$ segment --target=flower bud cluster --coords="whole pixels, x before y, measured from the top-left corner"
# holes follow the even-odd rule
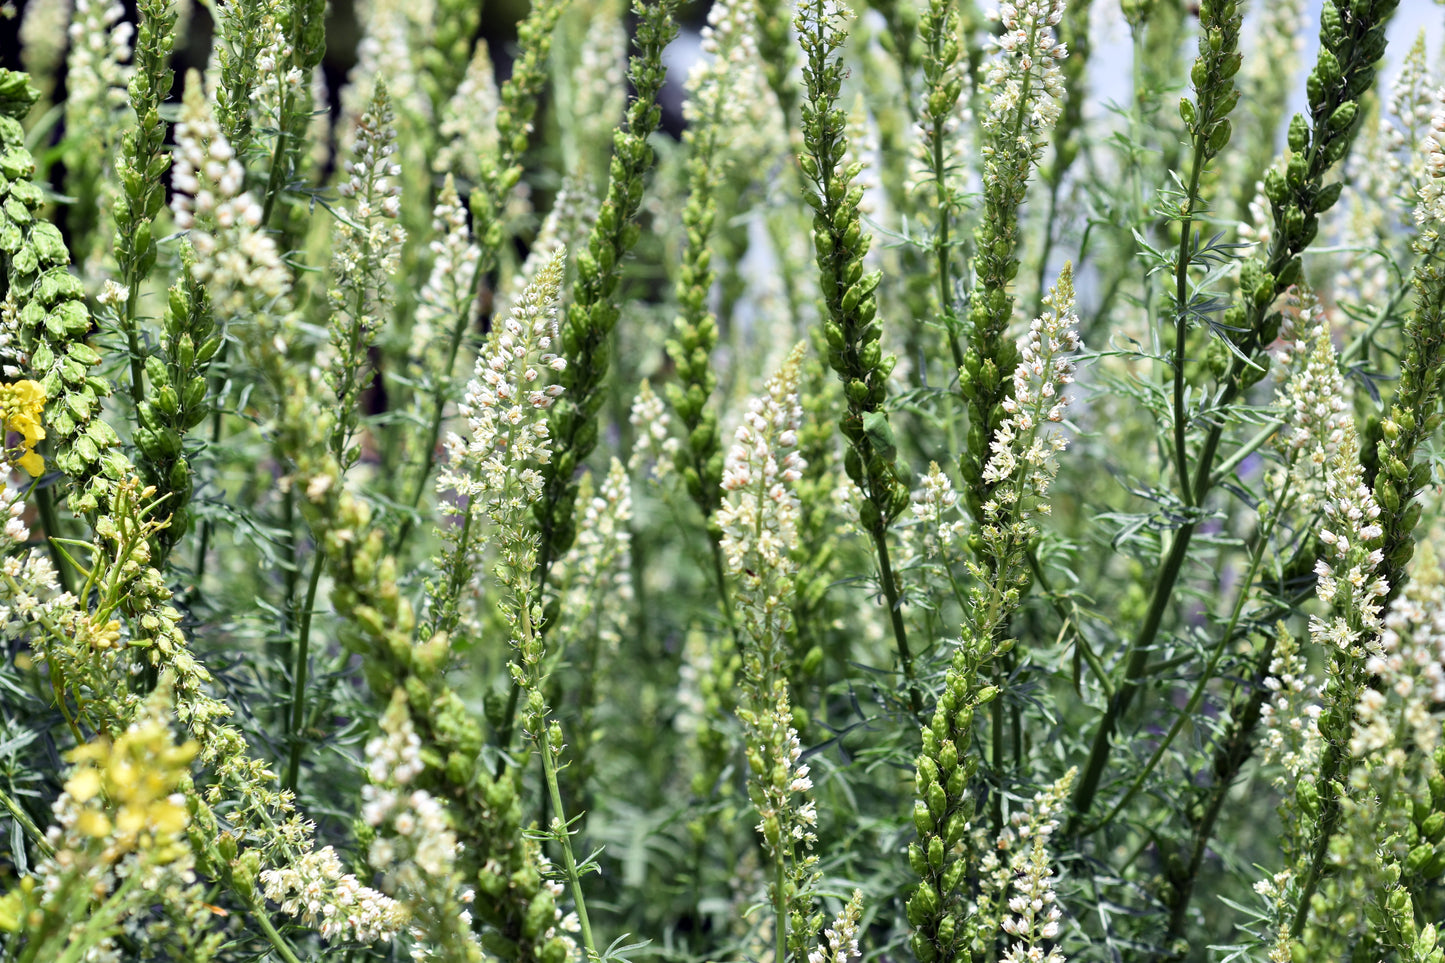
[[[388,88],[390,99],[405,116],[429,117],[430,104],[418,86],[416,70],[409,49],[407,5],[393,0],[380,0],[365,6],[361,22],[362,35],[356,47],[357,61],[348,76],[348,85],[341,91],[342,113],[337,144],[345,154],[352,151],[356,138],[360,135],[362,118],[369,111],[376,97],[375,86],[381,82]]]
[[[526,290],[508,318],[494,328],[477,359],[474,379],[469,383],[458,411],[466,418],[470,437],[447,436],[450,466],[443,474],[438,488],[454,490],[465,496],[484,499],[489,513],[513,502],[530,504],[541,491],[542,479],[538,467],[551,460],[551,439],[546,413],[562,390],[560,385],[551,382],[556,373],[566,369],[567,361],[552,351],[558,332],[556,303],[563,275],[564,254],[558,253]],[[506,509],[505,518],[518,521],[522,514]]]
[[[215,116],[222,132],[238,155],[247,157],[256,145],[255,114],[259,62],[262,49],[274,39],[274,27],[282,12],[283,0],[251,0],[246,3],[229,3],[218,5],[213,12],[213,51],[205,71],[205,88],[212,93],[215,104]]]
[[[400,214],[401,168],[392,158],[397,149],[391,100],[385,83],[377,78],[370,104],[357,123],[354,149],[350,158],[341,164],[346,177],[337,186],[337,193],[349,201],[350,224],[341,221],[338,226],[339,238],[333,258],[333,270],[340,274],[348,274],[359,269],[367,257],[376,259],[375,272],[389,275],[394,269],[405,235],[400,226],[385,222],[396,221]]]
[[[1292,963],[1294,956],[1290,949],[1294,943],[1290,932],[1292,908],[1297,904],[1299,895],[1299,882],[1292,870],[1286,869],[1256,881],[1252,889],[1265,901],[1271,926],[1265,933],[1266,937],[1273,937],[1267,958],[1268,963]]]
[[[512,305],[539,272],[561,249],[576,250],[583,244],[597,213],[597,198],[576,177],[568,176],[563,179],[553,203],[531,243],[527,256],[520,270],[507,280],[504,290],[499,293],[494,314],[504,316],[510,312]]]
[[[865,165],[849,158],[848,115],[838,105],[844,71],[840,52],[852,14],[843,3],[812,0],[800,5],[796,24],[807,59],[807,94],[803,115],[804,152],[798,159],[809,186],[804,198],[813,209],[813,240],[825,313],[824,327],[828,362],[843,383],[847,409],[839,426],[850,447],[843,463],[848,476],[865,494],[859,508],[861,525],[880,546],[891,522],[907,508],[909,492],[898,476],[896,446],[886,410],[889,377],[898,359],[882,350],[883,325],[876,295],[881,272],[863,273],[872,235],[864,231],[860,207],[866,189],[857,181]]]
[[[816,840],[815,830],[817,822],[816,804],[810,796],[813,786],[808,765],[799,763],[802,751],[799,737],[792,724],[793,718],[784,680],[778,679],[772,687],[773,704],[763,706],[760,711],[740,710],[748,730],[747,758],[753,777],[748,786],[760,819],[757,828],[769,853],[775,857],[782,854],[790,858],[797,847],[810,848]]]
[[[407,907],[414,960],[438,959],[479,963],[483,956],[471,927],[471,913],[463,907],[472,900],[471,890],[464,890],[456,861],[462,850],[443,801],[427,791],[410,785],[423,771],[421,743],[412,722],[404,688],[397,688],[380,722],[381,732],[366,744],[367,769],[371,782],[363,788],[363,820],[376,831],[367,854],[370,866],[381,875],[382,887]]]
[[[625,108],[628,32],[621,3],[598,3],[594,8],[589,28],[578,51],[571,78],[574,102],[566,108],[575,119],[577,147],[574,151],[575,174],[594,184],[601,171],[596,169],[607,160],[587,151],[588,145],[608,144]],[[683,115],[688,118],[686,101]]]
[[[691,67],[686,83],[688,98],[684,103],[684,115],[690,125],[711,124],[725,132],[739,126],[747,115],[749,95],[761,89],[762,79],[758,65],[755,0],[720,0],[710,8],[707,22],[702,31],[701,45],[703,55]]]
[[[37,661],[49,661],[52,678],[88,676],[89,672],[102,673],[115,669],[120,641],[120,624],[115,620],[93,616],[74,593],[62,589],[60,577],[49,555],[39,547],[26,548],[32,533],[24,521],[27,505],[21,489],[7,489],[4,496],[4,524],[0,531],[0,547],[4,557],[0,564],[0,632],[5,639],[25,641]]]
[[[981,94],[989,99],[980,122],[984,136],[981,146],[984,210],[975,236],[974,285],[970,303],[971,331],[960,374],[960,390],[970,409],[967,445],[960,462],[964,493],[973,516],[981,518],[993,484],[984,478],[990,444],[1004,417],[1000,404],[1007,396],[1018,356],[1005,332],[1013,316],[1014,299],[1009,287],[1018,270],[1018,217],[1032,171],[1039,160],[1050,129],[1059,116],[1063,77],[1057,62],[1067,56],[1066,46],[1056,40],[1055,29],[1063,17],[1062,0],[1029,0],[1023,4],[1003,3],[998,10],[1003,32],[997,37]]]
[[[99,138],[107,147],[119,138],[119,111],[127,104],[126,89],[130,71],[125,65],[131,58],[134,27],[125,17],[124,5],[116,0],[76,0],[68,32],[70,40],[66,77],[66,129],[74,132],[85,131],[89,137]]]
[[[1386,174],[1392,186],[1395,197],[1406,197],[1413,192],[1412,183],[1417,181],[1417,174],[1413,169],[1412,156],[1428,135],[1432,116],[1437,109],[1440,97],[1436,90],[1440,77],[1429,68],[1425,30],[1422,26],[1405,57],[1385,99],[1384,114],[1393,122],[1386,125],[1383,139],[1386,157]]]
[[[1363,690],[1356,705],[1351,750],[1357,758],[1373,757],[1372,764],[1384,763],[1397,770],[1405,768],[1405,747],[1419,759],[1433,756],[1441,741],[1442,723],[1440,707],[1445,704],[1445,586],[1438,569],[1426,562],[1386,610],[1379,646],[1367,659],[1366,669],[1377,682]],[[1433,560],[1433,553],[1421,556],[1421,560]]]
[[[1065,963],[1065,958],[1054,944],[1060,934],[1062,911],[1057,904],[1048,845],[1053,832],[1057,830],[1065,799],[1076,773],[1072,769],[1045,792],[1041,792],[1013,819],[1021,847],[1013,850],[1009,865],[1015,875],[1007,904],[1010,914],[1001,923],[1002,930],[1013,938],[1002,959],[1007,963]]]
[[[1439,226],[1445,218],[1445,172],[1440,176],[1430,176],[1421,194],[1421,210],[1428,213],[1414,245],[1418,257],[1411,280],[1414,291],[1414,310],[1407,313],[1402,332],[1398,386],[1386,417],[1379,424],[1376,472],[1373,483],[1375,499],[1382,509],[1384,572],[1389,583],[1402,585],[1404,572],[1414,552],[1415,530],[1424,510],[1417,497],[1433,477],[1429,461],[1419,456],[1422,448],[1445,420],[1439,404],[1445,389],[1445,272],[1439,252]],[[1445,160],[1445,88],[1441,90],[1430,137],[1425,138],[1432,167],[1437,156]]]
[[[164,174],[171,161],[166,149],[167,125],[160,115],[161,104],[169,97],[175,76],[170,64],[175,43],[177,14],[170,0],[142,0],[137,5],[139,26],[128,98],[136,119],[121,139],[114,163],[119,186],[111,212],[114,230],[111,249],[121,284],[108,280],[98,300],[119,306],[123,332],[129,341],[136,336],[135,321],[139,305],[128,303],[132,287],[138,288],[155,264],[158,252],[155,220],[165,203],[166,184]],[[132,398],[139,394],[139,387],[133,386]]]
[[[687,81],[688,98],[684,107],[689,126],[683,137],[688,148],[687,171],[688,194],[682,216],[685,241],[676,287],[679,310],[667,348],[676,369],[677,380],[667,385],[667,399],[678,416],[678,439],[672,442],[674,463],[685,488],[709,523],[717,509],[722,466],[716,410],[709,403],[718,381],[712,358],[718,339],[717,319],[709,308],[716,273],[711,264],[718,187],[741,150],[747,107],[764,86],[757,66],[755,0],[728,0],[713,5],[703,37],[704,57],[694,64]]]
[[[257,86],[253,107],[253,122],[260,128],[278,130],[285,120],[283,114],[298,97],[305,95],[310,78],[295,62],[293,46],[288,36],[286,25],[278,18],[271,17],[263,27],[266,43],[256,60]]]
[[[1046,312],[1031,323],[1028,334],[1018,342],[1019,362],[1013,372],[1013,397],[1005,397],[1000,404],[1005,415],[990,441],[991,455],[982,476],[995,495],[983,504],[986,539],[989,527],[1025,522],[1035,514],[1048,514],[1049,508],[1044,499],[1057,468],[1054,455],[1068,445],[1062,435],[1044,432],[1046,424],[1062,422],[1069,400],[1062,390],[1073,381],[1074,364],[1064,356],[1079,349],[1080,342],[1074,327],[1079,321],[1074,309],[1072,269],[1067,264],[1056,285],[1044,299]]]
[[[608,651],[615,651],[622,641],[633,592],[630,571],[631,534],[628,524],[632,517],[632,497],[627,468],[614,456],[600,488],[594,496],[579,499],[584,506],[582,524],[576,542],[563,563],[568,574],[566,610],[569,626],[589,626]]]
[[[332,352],[326,378],[335,395],[339,415],[332,436],[332,450],[344,469],[360,454],[350,446],[359,416],[357,400],[370,368],[369,349],[392,307],[393,280],[407,236],[400,224],[401,167],[392,160],[398,146],[388,85],[379,77],[374,80],[369,106],[357,123],[353,151],[341,167],[346,176],[336,189],[348,201],[346,218],[339,218],[333,230],[331,261],[331,286],[327,293],[331,311],[329,328]]]
[[[1398,172],[1404,165],[1390,149],[1390,129],[1377,104],[1371,105],[1361,124],[1359,138],[1347,162],[1347,187],[1343,196],[1349,203],[1346,217],[1335,217],[1340,235],[1350,243],[1364,245],[1374,243],[1382,251],[1391,251],[1402,231],[1402,214],[1412,192],[1403,186]],[[1346,303],[1373,306],[1389,300],[1394,282],[1387,259],[1372,252],[1363,252],[1350,260],[1333,286],[1335,298]]]
[[[1325,548],[1315,567],[1317,598],[1336,607],[1336,617],[1327,621],[1315,616],[1311,620],[1311,636],[1317,641],[1357,659],[1365,657],[1367,645],[1373,647],[1382,628],[1380,600],[1388,593],[1388,584],[1376,573],[1384,558],[1378,545],[1384,532],[1378,522],[1381,510],[1363,481],[1363,471],[1359,465],[1357,442],[1352,428],[1348,429],[1326,475],[1323,507],[1326,527],[1317,533]]]
[[[862,890],[855,890],[851,897],[833,923],[824,932],[825,943],[808,954],[808,963],[848,963],[860,957],[860,950],[857,938],[862,911]]]
[[[1345,4],[1343,0],[1326,0],[1321,10],[1320,49],[1306,84],[1309,112],[1295,114],[1288,127],[1288,161],[1265,174],[1263,187],[1272,216],[1268,247],[1241,267],[1239,300],[1225,312],[1223,320],[1232,340],[1243,349],[1232,363],[1228,378],[1232,392],[1243,391],[1263,375],[1251,358],[1271,342],[1277,334],[1270,306],[1302,273],[1300,254],[1317,236],[1320,216],[1337,203],[1344,185],[1339,181],[1325,185],[1326,174],[1347,154],[1359,126],[1360,94],[1374,82],[1376,65],[1386,44],[1385,29],[1398,0],[1375,0]]]
[[[908,846],[909,865],[920,881],[907,903],[907,919],[914,929],[909,945],[920,963],[946,963],[969,958],[969,943],[984,938],[992,945],[994,934],[979,935],[980,916],[963,902],[965,877],[973,868],[965,857],[974,834],[972,822],[978,801],[972,785],[979,763],[979,754],[971,751],[975,718],[982,706],[997,696],[997,688],[979,684],[980,672],[992,640],[965,639],[959,644],[930,719],[921,729],[922,743],[916,766],[913,822],[919,838]]]
[[[656,99],[667,77],[662,53],[676,34],[676,0],[655,0],[636,6],[639,17],[633,41],[637,52],[630,62],[628,76],[635,93],[622,131],[616,135],[607,191],[583,255],[579,255],[575,297],[568,307],[562,345],[570,363],[560,379],[568,398],[552,411],[551,426],[557,458],[545,468],[545,501],[539,517],[542,544],[539,557],[539,580],[544,586],[551,563],[562,556],[575,538],[576,469],[597,444],[601,389],[610,366],[607,343],[620,315],[616,294],[622,262],[641,234],[635,220],[643,197],[643,177],[656,157],[647,140],[662,118]],[[554,21],[558,8],[538,5],[536,13],[549,12]]]
[[[243,192],[244,170],[216,120],[198,74],[193,71],[187,75],[181,114],[175,130],[171,207],[177,226],[188,232],[196,257],[190,268],[192,276],[209,289],[216,309],[222,317],[232,317],[242,312],[255,296],[267,302],[286,296],[292,283],[273,238],[262,229],[262,207],[249,192]]]
[[[933,230],[946,229],[946,221],[957,213],[963,180],[969,168],[968,143],[962,132],[972,127],[972,111],[963,95],[968,82],[967,63],[957,12],[948,0],[930,0],[920,22],[920,37],[925,46],[923,108],[915,125],[915,136],[910,164],[910,183],[915,191],[934,190],[939,209],[933,214],[940,219]]]
[[[440,146],[432,160],[432,171],[439,174],[452,174],[474,184],[479,184],[481,159],[496,154],[499,139],[496,123],[500,102],[493,66],[486,43],[477,43],[461,82],[442,111],[438,129]]]
[[[1414,214],[1415,221],[1429,232],[1422,240],[1437,236],[1445,222],[1445,86],[1437,92],[1434,102],[1435,110],[1431,116],[1428,132],[1422,140],[1420,149],[1424,156],[1424,174],[1419,191],[1419,201]]]
[[[37,96],[22,73],[0,70],[0,156],[6,157],[5,176],[0,178],[0,236],[11,250],[6,257],[6,294],[0,302],[0,328],[13,349],[22,345],[30,354],[23,373],[43,388],[48,406],[45,429],[54,465],[70,477],[69,504],[79,512],[94,511],[103,493],[99,480],[115,480],[122,474],[117,433],[100,413],[110,382],[92,374],[102,357],[88,342],[93,320],[86,304],[84,283],[70,269],[70,252],[63,234],[47,217],[48,195],[34,179],[35,163],[26,146],[26,134],[20,121],[29,111]]]
[[[541,658],[540,633],[541,608],[533,594],[532,571],[536,564],[537,544],[529,519],[544,489],[542,470],[553,458],[553,439],[546,413],[563,390],[556,376],[567,368],[567,360],[552,351],[558,335],[557,306],[564,270],[564,254],[559,252],[529,286],[505,320],[495,324],[477,357],[475,373],[458,407],[470,431],[465,438],[452,431],[446,439],[447,462],[436,479],[438,493],[454,492],[466,501],[466,521],[444,533],[448,546],[440,563],[444,578],[432,591],[432,631],[449,632],[456,628],[463,592],[472,579],[472,557],[488,539],[496,548],[496,573],[507,591],[501,606],[527,666]],[[476,524],[484,518],[491,526]]]
[[[258,877],[262,892],[267,899],[278,904],[282,912],[297,918],[305,925],[313,927],[328,941],[370,944],[392,938],[406,925],[407,915],[403,905],[374,889],[361,885],[354,874],[346,873],[339,857],[331,845],[306,853],[290,865],[262,870]]]
[[[940,560],[946,564],[953,554],[951,550],[966,539],[970,526],[968,520],[961,515],[958,496],[949,477],[936,462],[931,462],[929,470],[922,483],[922,487],[913,493],[913,513],[923,533],[923,556],[928,559]]]
[[[743,695],[737,711],[746,731],[746,754],[751,772],[748,788],[767,852],[777,865],[783,892],[774,892],[774,906],[787,908],[793,949],[800,954],[808,951],[820,920],[815,921],[812,911],[816,856],[801,854],[815,843],[816,812],[808,766],[798,764],[802,749],[793,722],[784,665],[787,632],[791,626],[796,565],[791,555],[798,546],[799,502],[793,487],[805,466],[796,449],[803,412],[798,394],[805,343],[798,343],[766,385],[766,393],[751,400],[727,456],[722,476],[724,495],[715,517],[721,532],[720,547],[741,613],[740,625],[747,641],[743,653]]]
[[[433,238],[428,245],[433,258],[432,269],[420,293],[412,324],[410,357],[417,363],[421,374],[435,373],[449,378],[452,373],[440,370],[447,366],[450,334],[462,316],[470,314],[480,254],[469,229],[466,208],[457,192],[452,174],[447,172],[433,212]],[[500,309],[497,314],[504,317],[509,311]]]
[[[56,73],[66,54],[69,23],[72,15],[71,0],[52,0],[52,2],[27,4],[23,8],[18,35],[21,46],[20,56],[23,69],[37,85],[44,87],[46,96],[56,80]]]
[[[177,790],[198,750],[195,742],[174,746],[169,727],[157,720],[142,718],[113,742],[102,736],[71,751],[68,758],[76,765],[54,807],[59,825],[51,828],[47,838],[59,853],[78,836],[102,842],[101,861],[113,864],[129,853],[148,849],[163,859],[175,859],[190,850],[183,840],[189,820],[184,797]]]
[[[100,735],[66,754],[75,765],[52,809],[55,821],[45,836],[46,858],[0,900],[0,918],[12,921],[6,928],[21,930],[36,958],[59,958],[64,951],[81,960],[120,961],[117,938],[158,905],[169,911],[201,898],[187,832],[191,819],[181,787],[188,782],[196,745],[192,742],[177,746],[158,700],[153,699],[127,729],[113,739]],[[75,907],[93,902],[105,904],[107,912],[78,921]]]
[[[791,616],[791,579],[796,567],[789,554],[797,547],[799,504],[793,485],[800,479],[804,464],[796,449],[802,412],[797,390],[804,345],[800,343],[767,384],[765,394],[751,400],[726,457],[722,477],[723,499],[715,517],[722,532],[721,547],[727,571],[736,584],[738,599],[744,609],[742,622],[755,643],[763,680],[775,671]]]
[[[817,870],[818,856],[811,851],[817,840],[817,813],[809,765],[801,763],[801,742],[794,726],[786,679],[778,675],[770,685],[755,686],[747,705],[736,710],[745,727],[745,756],[749,765],[748,795],[759,818],[756,828],[762,839],[763,848],[778,869],[772,885],[774,907],[786,907],[786,917],[777,923],[788,926],[789,945],[799,957],[810,951],[822,918],[814,913],[814,888],[822,875]]]
[[[1328,315],[1316,296],[1307,292],[1301,296],[1298,311],[1287,311],[1281,334],[1283,347],[1279,355],[1280,369],[1288,372],[1288,378],[1278,390],[1276,404],[1282,409],[1286,425],[1277,438],[1290,466],[1291,486],[1295,496],[1308,508],[1322,495],[1322,482],[1327,463],[1337,454],[1347,431],[1353,430],[1353,418],[1349,406],[1350,395],[1333,345]]]
[[[1016,135],[1020,146],[1033,151],[1035,141],[1052,127],[1058,116],[1063,92],[1062,75],[1057,63],[1067,57],[1067,46],[1058,41],[1054,30],[1062,20],[1064,8],[1063,0],[1023,0],[1001,3],[997,14],[1003,31],[992,40],[1001,54],[991,60],[987,75],[988,108],[982,122],[987,130],[1005,129],[1019,116],[1025,117],[1025,124]],[[1026,81],[1037,85],[1042,96],[1027,97]]]
[[[648,379],[643,379],[630,408],[629,421],[636,434],[628,465],[630,471],[636,472],[645,468],[650,470],[653,479],[659,482],[673,474],[677,454],[681,449],[681,443],[671,432],[672,416],[662,399],[654,392]]]
[[[1280,763],[1284,772],[1275,780],[1280,789],[1295,784],[1301,777],[1317,767],[1321,746],[1319,720],[1322,710],[1318,685],[1293,633],[1282,628],[1277,631],[1277,639],[1268,672],[1263,683],[1269,694],[1261,707],[1261,723],[1263,735],[1260,742],[1262,761]]]
[[[493,117],[482,120],[496,132],[495,150],[474,157],[478,178],[469,199],[473,217],[473,230],[482,251],[483,270],[488,271],[495,265],[502,246],[512,230],[511,215],[507,207],[521,183],[523,155],[528,151],[538,100],[551,75],[548,63],[554,32],[561,12],[569,6],[567,0],[536,0],[527,18],[517,25],[518,57],[513,61],[511,75],[498,91],[499,107]]]

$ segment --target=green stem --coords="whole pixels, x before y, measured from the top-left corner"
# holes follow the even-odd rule
[[[1194,207],[1198,199],[1199,187],[1204,165],[1206,144],[1202,135],[1196,135],[1193,145],[1190,182],[1182,206],[1182,222],[1180,226],[1180,238],[1175,267],[1175,340],[1173,356],[1173,428],[1176,467],[1179,479],[1179,489],[1187,507],[1192,507],[1188,465],[1187,442],[1188,417],[1185,408],[1185,357],[1190,313],[1189,306],[1189,268],[1191,260],[1191,241]]]
[[[1262,651],[1256,664],[1255,688],[1235,717],[1235,721],[1226,738],[1216,750],[1213,769],[1216,781],[1203,817],[1196,826],[1189,864],[1181,880],[1175,883],[1169,930],[1163,944],[1170,945],[1183,935],[1187,911],[1194,892],[1194,887],[1216,824],[1235,777],[1251,752],[1250,739],[1260,717],[1263,704],[1270,691],[1262,684],[1273,657],[1274,643],[1272,635]]]
[[[0,802],[32,840],[38,849],[48,857],[55,854],[54,848],[46,837],[44,833],[33,820],[28,812],[9,794],[0,789]]]
[[[284,597],[280,613],[283,638],[277,647],[277,653],[285,664],[289,664],[292,658],[291,633],[296,620],[295,604],[297,587],[299,579],[299,542],[295,529],[295,484],[288,487],[283,497],[281,529],[286,533],[287,568],[284,573]]]
[[[1318,885],[1328,858],[1330,842],[1338,826],[1341,814],[1341,807],[1335,787],[1343,762],[1343,753],[1337,742],[1331,740],[1326,747],[1317,782],[1320,793],[1320,816],[1305,880],[1301,887],[1299,903],[1290,928],[1291,939],[1299,939],[1308,920],[1312,897]]]
[[[1004,698],[995,696],[990,706],[991,762],[996,783],[990,796],[990,818],[994,839],[999,838],[1004,827],[1003,805],[1005,740],[1004,735]],[[996,684],[1001,681],[998,677],[998,665],[994,664],[990,668]]]
[[[288,740],[290,745],[288,764],[283,787],[295,793],[298,784],[299,772],[303,744],[302,735],[305,710],[310,631],[316,595],[326,556],[319,544],[315,549],[304,607],[301,611],[294,667]]]
[[[1194,517],[1179,529],[1156,579],[1146,614],[1126,652],[1124,677],[1100,720],[1080,782],[1073,795],[1068,832],[1077,831],[1097,792],[1110,751],[1112,738],[1120,718],[1128,708],[1144,677],[1150,649],[1155,641],[1185,559],[1198,519]],[[1214,484],[1212,468],[1224,430],[1224,420],[1216,418],[1201,447],[1193,479],[1193,506],[1201,506]],[[1243,390],[1241,378],[1256,347],[1257,334],[1251,334],[1241,347],[1241,357],[1235,357],[1225,386],[1213,408],[1216,412],[1226,409]],[[1251,330],[1257,332],[1258,317],[1251,318]]]
[[[93,910],[84,926],[79,933],[68,936],[63,952],[55,963],[76,963],[84,957],[101,941],[106,930],[116,925],[125,909],[131,893],[139,885],[142,873],[133,873],[126,877],[118,889],[98,907]]]
[[[1035,550],[1031,545],[1026,554],[1034,580],[1038,582],[1062,623],[1060,642],[1070,623],[1074,626],[1075,644],[1082,656],[1096,676],[1098,683],[1107,698],[1112,696],[1114,689],[1106,671],[1084,636],[1081,628],[1082,620],[1078,617],[1076,605],[1071,601],[1075,612],[1066,611],[1058,594],[1052,587],[1042,566],[1039,562]]]
[[[888,608],[897,650],[909,696],[912,711],[916,714],[922,713],[922,696],[914,675],[912,656],[902,615],[900,601],[895,583],[888,550],[885,528],[881,525],[875,527],[872,533],[880,568],[880,579]]]
[[[285,126],[290,110],[290,99],[289,92],[283,92],[278,111],[278,129],[264,197],[262,214],[260,223],[264,226],[268,224],[281,191],[281,173],[283,169],[285,144],[287,135]]]
[[[1048,268],[1051,255],[1054,246],[1059,194],[1063,173],[1059,168],[1056,156],[1056,163],[1049,179],[1049,195],[1046,219],[1042,233],[1042,247],[1039,257],[1036,286],[1037,290],[1034,308],[1029,317],[1036,317],[1043,312],[1043,298],[1047,292]]]
[[[720,538],[714,537],[709,531],[714,576],[725,621],[736,648],[740,651],[742,645],[727,586],[724,558],[722,552]]]
[[[440,435],[446,403],[452,392],[452,374],[461,345],[470,321],[472,301],[470,297],[458,313],[449,336],[446,365],[442,371],[434,374],[437,379],[430,397],[431,410],[426,444],[423,450],[414,489],[406,503],[411,511],[403,517],[388,553],[398,557],[414,527],[415,513],[427,486],[435,460],[435,451]],[[475,275],[462,289],[473,292],[478,279],[484,276],[488,267],[479,261]]]
[[[544,731],[536,740],[541,750],[545,775],[557,828],[556,838],[562,851],[564,865],[571,887],[583,942],[589,960],[595,960],[599,958],[591,928],[580,878],[570,840],[571,833],[566,819],[559,786],[556,763],[548,735]]]
[[[556,829],[555,838],[562,851],[565,871],[571,887],[583,942],[589,962],[599,959],[591,928],[584,895],[571,843],[571,831],[561,796],[551,736],[543,707],[536,720],[534,740],[541,751],[544,775],[552,807]],[[517,601],[523,639],[523,661],[527,660],[526,651],[540,644],[531,615],[532,600],[525,592]],[[541,692],[545,681],[542,672],[542,658],[540,654],[529,665],[529,685],[537,692]]]
[[[63,590],[70,593],[74,591],[73,577],[69,566],[54,539],[60,536],[59,522],[54,500],[55,486],[37,487],[35,489],[37,510],[45,533],[45,543],[54,568],[57,573]]]
[[[519,704],[521,687],[514,679],[511,683],[507,704],[504,711],[502,722],[497,731],[497,746],[500,751],[495,772],[495,778],[500,779],[508,764],[506,753],[509,748],[515,723],[516,712]]]
[[[775,957],[773,963],[785,963],[787,931],[786,861],[782,852],[781,841],[775,859],[774,890],[775,933]]]
[[[1083,832],[1087,835],[1110,823],[1137,794],[1186,723],[1193,719],[1214,671],[1228,644],[1232,639],[1264,555],[1276,525],[1290,503],[1290,476],[1286,475],[1285,487],[1276,503],[1277,507],[1259,534],[1248,571],[1231,612],[1230,619],[1211,653],[1185,706],[1177,715],[1174,722],[1130,787],[1107,814]],[[1286,470],[1293,467],[1293,456]]]
[[[248,915],[256,922],[262,933],[285,963],[303,963],[289,943],[273,924],[263,906],[251,905],[248,909]]]
[[[204,577],[207,554],[213,527],[212,518],[206,518],[201,525],[194,566],[194,591],[199,597]],[[211,416],[210,447],[214,449],[219,445],[223,429],[223,411],[218,403],[212,408]],[[231,341],[225,340],[216,356],[213,367],[220,371],[224,368]],[[224,383],[222,375],[218,374],[217,381],[208,386],[207,398],[217,397],[219,387]]]
[[[1209,487],[1214,487],[1248,457],[1271,440],[1285,423],[1284,418],[1275,418],[1266,423],[1261,429],[1244,444],[1235,450],[1233,454],[1218,465],[1213,472],[1213,476],[1209,481]]]
[[[127,280],[127,296],[121,318],[122,328],[126,336],[131,374],[131,396],[134,405],[138,410],[144,399],[144,386],[143,377],[144,367],[137,328],[135,321],[135,307],[139,294],[141,278],[134,275]],[[132,270],[135,265],[127,265]]]
[[[1089,756],[1073,798],[1073,812],[1070,818],[1068,831],[1073,834],[1078,828],[1078,822],[1087,814],[1099,786],[1110,751],[1111,741],[1119,719],[1128,708],[1145,672],[1150,651],[1171,597],[1173,588],[1183,564],[1196,523],[1192,520],[1178,530],[1155,583],[1148,608],[1137,632],[1127,649],[1124,678],[1108,701],[1092,743]],[[1196,478],[1207,478],[1208,467],[1201,461]]]
[[[964,353],[958,339],[952,305],[950,251],[949,247],[950,207],[945,173],[946,167],[945,147],[943,130],[936,127],[931,131],[933,172],[935,181],[935,201],[937,205],[939,222],[934,236],[934,251],[937,264],[939,306],[944,318],[956,374],[964,365]],[[941,58],[941,51],[935,48],[933,55],[935,59]],[[941,46],[942,36],[934,38],[937,45]]]
[[[459,598],[466,582],[470,580],[472,569],[468,563],[470,550],[470,534],[477,508],[470,505],[466,509],[461,529],[457,537],[455,553],[448,556],[446,563],[449,568],[446,593],[443,597],[442,609],[436,616],[432,631],[451,633],[459,621]]]

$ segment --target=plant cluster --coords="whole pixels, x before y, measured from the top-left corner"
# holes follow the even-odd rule
[[[1397,4],[1419,14],[1429,0],[1322,0],[1314,44],[1297,0],[1010,0],[985,13],[971,0],[532,0],[530,5],[441,0],[30,0],[19,5],[17,69],[0,69],[0,635],[0,961],[698,961],[991,963],[1445,961],[1445,53],[1398,40]]]

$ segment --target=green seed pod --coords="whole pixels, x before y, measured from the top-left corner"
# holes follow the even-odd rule
[[[910,843],[907,849],[910,867],[915,874],[919,876],[925,876],[928,872],[928,863],[920,846],[916,843]]]
[[[921,798],[915,801],[913,813],[914,824],[920,836],[928,836],[934,832],[935,823],[928,806]]]
[[[1295,154],[1303,153],[1309,147],[1309,128],[1308,123],[1304,115],[1296,113],[1292,118],[1288,130],[1288,147]]]
[[[1431,843],[1438,843],[1445,835],[1445,812],[1433,812],[1420,824],[1420,834]]]
[[[929,841],[928,846],[928,865],[935,872],[941,870],[944,860],[945,847],[942,839],[934,835]]]

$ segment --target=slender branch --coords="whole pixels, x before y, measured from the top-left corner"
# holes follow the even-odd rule
[[[295,652],[290,718],[287,732],[290,749],[287,769],[283,787],[293,792],[297,789],[303,742],[302,735],[305,712],[310,633],[318,585],[326,559],[325,551],[318,545],[314,552],[305,603],[300,615],[297,646]]]

